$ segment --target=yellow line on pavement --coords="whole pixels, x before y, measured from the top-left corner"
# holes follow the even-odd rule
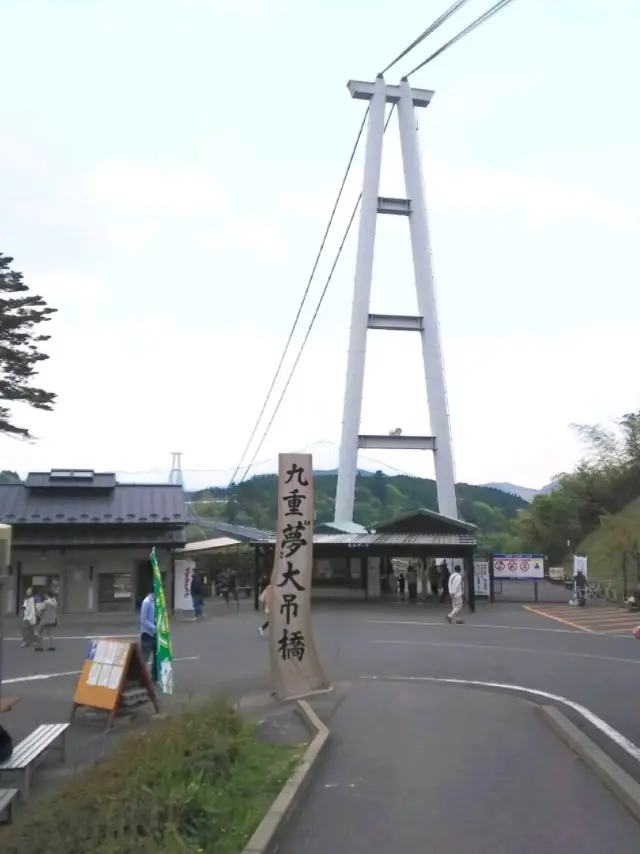
[[[536,608],[532,606],[524,605],[523,608],[535,614],[540,615],[585,632],[591,632],[592,630],[580,624],[564,619],[546,611]]]
[[[633,622],[633,620],[623,614],[614,614],[609,616],[583,615],[579,615],[578,619],[582,622],[583,621],[588,624],[597,623],[605,623],[625,621]]]

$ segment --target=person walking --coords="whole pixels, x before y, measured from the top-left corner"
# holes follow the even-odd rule
[[[202,578],[200,573],[196,570],[194,570],[190,586],[190,591],[194,612],[194,620],[201,620],[204,616],[203,605],[204,603]]]
[[[407,582],[409,602],[414,603],[417,601],[417,581],[418,579],[417,570],[414,564],[411,564],[407,570],[406,576]]]
[[[239,603],[238,590],[237,575],[233,569],[229,569],[227,573],[227,587],[228,593],[227,604],[229,604],[229,597],[234,599],[238,611],[240,607]]]
[[[579,570],[576,574],[574,579],[575,593],[575,600],[580,607],[584,607],[586,604],[586,596],[587,580],[583,571]]]
[[[28,587],[25,593],[25,598],[22,607],[22,647],[28,647],[35,641],[35,630],[37,621],[36,612],[36,605],[32,588]]]
[[[261,593],[259,599],[262,609],[267,618],[258,629],[260,636],[264,637],[265,632],[269,626],[269,618],[271,602],[271,595],[272,589],[271,584],[268,584]]]
[[[443,560],[440,566],[440,581],[441,587],[440,604],[444,604],[445,601],[448,594],[450,574],[447,563]]]
[[[144,662],[149,670],[151,678],[154,683],[158,683],[158,669],[155,612],[155,606],[153,588],[142,601],[140,616],[140,645]]]
[[[53,631],[57,624],[57,619],[58,605],[57,600],[50,590],[44,595],[44,600],[35,606],[37,618],[38,618],[35,634],[36,645],[35,651],[43,651],[43,638],[47,637],[47,651],[54,651]]]
[[[448,591],[452,601],[453,606],[452,610],[447,616],[447,622],[450,624],[455,620],[456,625],[464,622],[459,616],[462,610],[463,604],[463,580],[460,567],[456,565],[448,580]]]
[[[433,597],[437,598],[439,594],[441,581],[441,574],[440,569],[436,563],[433,563],[429,568],[428,572],[430,591]]]

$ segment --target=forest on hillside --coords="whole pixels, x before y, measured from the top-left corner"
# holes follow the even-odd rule
[[[637,514],[621,513],[640,496],[640,411],[625,414],[614,422],[612,427],[597,425],[573,425],[585,448],[584,456],[573,471],[555,477],[558,488],[549,494],[536,496],[527,508],[519,512],[510,527],[524,551],[538,551],[547,555],[551,564],[568,564],[573,553],[581,554],[586,548],[585,539],[597,533],[597,545],[608,580],[633,585],[640,580],[640,525]]]
[[[388,476],[379,471],[374,473],[359,474],[356,483],[355,521],[367,527],[373,527],[396,517],[423,508],[437,511],[436,481],[405,475]],[[189,494],[189,500],[196,502],[194,510],[202,517],[213,517],[232,524],[245,525],[273,531],[276,525],[276,506],[277,478],[275,474],[254,477],[230,488],[213,488]],[[459,483],[456,488],[460,515],[464,520],[478,525],[482,533],[481,542],[490,551],[514,551],[517,544],[509,532],[509,522],[514,520],[518,511],[528,506],[526,502],[517,496],[492,488]],[[317,523],[333,521],[334,505],[337,477],[336,473],[316,473],[315,480]]]

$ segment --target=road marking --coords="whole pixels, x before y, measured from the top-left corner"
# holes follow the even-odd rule
[[[532,606],[525,605],[521,607],[530,612],[556,621],[572,627],[573,628],[585,632],[590,632],[592,630],[581,625],[554,615],[545,611],[537,609]]]
[[[56,636],[54,641],[92,640],[111,639],[122,639],[135,638],[139,637],[139,633],[131,633],[129,634],[110,634],[96,635],[96,634],[80,636]],[[22,641],[22,637],[5,637],[4,641]]]
[[[633,615],[626,612],[620,612],[612,608],[598,608],[599,611],[576,612],[575,608],[564,606],[545,610],[536,605],[523,607],[535,614],[573,626],[580,628],[583,632],[624,636],[630,636],[637,623]]]
[[[605,721],[583,706],[567,698],[544,691],[511,684],[450,678],[411,676],[394,676],[388,677],[364,676],[360,678],[367,681],[388,681],[431,682],[467,686],[485,687],[519,693],[523,693],[553,701],[572,709],[615,743],[630,756],[640,762],[640,748]]]
[[[2,680],[2,685],[44,680],[53,678],[66,677],[75,675],[79,675],[82,671],[69,671],[65,672],[48,674],[39,674],[28,676],[11,678]]]
[[[472,623],[467,627],[478,628],[515,630],[518,631],[529,631],[553,633],[569,633],[579,635],[584,634],[584,630],[565,629],[561,629],[537,626],[537,627],[488,624]],[[438,626],[442,628],[448,628],[448,624],[443,621],[434,622],[422,621],[375,620],[368,620],[367,623],[378,624],[419,626]]]
[[[628,626],[624,627],[624,634],[622,634],[623,630],[623,627],[609,628],[604,628],[598,631],[598,634],[605,635],[617,636],[622,637],[633,637],[632,633],[637,624],[633,626]]]
[[[67,671],[65,672],[38,674],[28,676],[16,677],[2,680],[2,685],[28,682],[46,680],[56,678],[79,675],[82,671]],[[189,656],[174,658],[173,661],[176,662],[198,660],[199,656]]]
[[[555,650],[520,648],[505,647],[496,645],[484,645],[448,642],[413,641],[397,640],[373,640],[372,644],[386,645],[432,646],[437,647],[454,647],[489,650],[499,650],[503,651],[572,657],[624,663],[640,666],[640,659],[631,659],[619,657],[615,657]]]
[[[580,622],[597,622],[626,621],[630,623],[634,621],[634,616],[625,611],[620,611],[599,609],[595,611],[580,611],[574,608],[559,609],[549,609],[539,610],[534,606],[530,606],[534,608],[534,613],[540,613],[544,614],[551,613],[556,616],[565,617],[576,620]]]

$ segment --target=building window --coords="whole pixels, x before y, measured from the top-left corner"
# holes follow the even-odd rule
[[[132,573],[100,573],[98,576],[98,609],[106,611],[127,610],[131,609],[133,598],[133,578]]]

